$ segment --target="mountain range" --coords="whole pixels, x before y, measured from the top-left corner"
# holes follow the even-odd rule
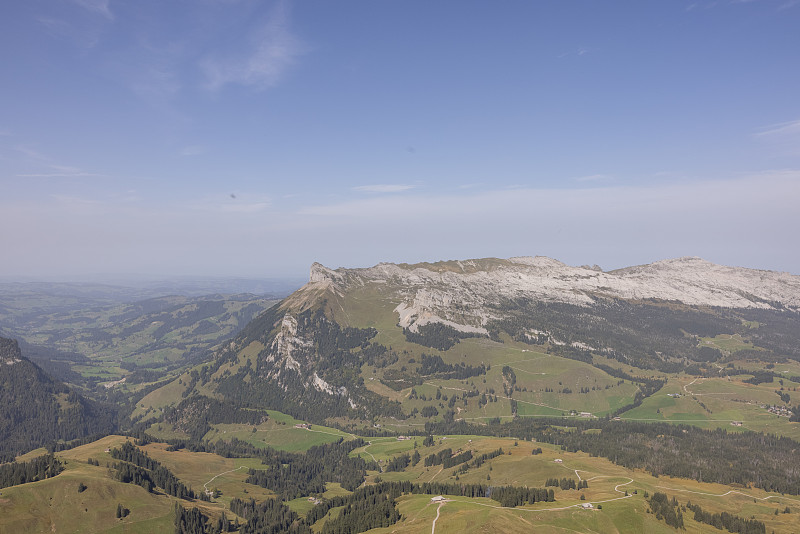
[[[770,361],[800,360],[800,277],[791,274],[716,265],[698,258],[682,258],[605,272],[596,267],[572,267],[546,257],[515,257],[414,264],[379,264],[371,268],[332,269],[313,263],[307,284],[246,326],[241,333],[215,353],[213,360],[199,368],[196,379],[180,378],[182,398],[209,395],[238,405],[276,409],[316,422],[342,421],[357,424],[397,421],[420,425],[435,412],[438,418],[477,417],[486,412],[486,404],[457,406],[440,402],[418,402],[418,391],[436,383],[436,388],[463,389],[464,394],[493,397],[500,390],[503,408],[491,412],[506,417],[520,413],[519,404],[585,407],[586,411],[610,414],[641,401],[642,391],[650,395],[665,373],[687,372],[701,374],[729,363],[733,354]],[[507,366],[520,351],[558,356],[590,366],[592,375],[610,389],[592,402],[548,401],[549,386]],[[720,336],[735,336],[743,342],[734,352],[714,344]],[[613,385],[618,377],[634,378],[640,394]],[[578,381],[561,392],[598,386]],[[144,403],[156,410],[167,406]],[[609,403],[609,395],[624,400]]]

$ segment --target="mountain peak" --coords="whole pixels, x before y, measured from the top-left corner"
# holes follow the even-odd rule
[[[326,267],[318,262],[314,262],[311,266],[309,280],[310,283],[317,283],[332,282],[342,277],[336,271]]]

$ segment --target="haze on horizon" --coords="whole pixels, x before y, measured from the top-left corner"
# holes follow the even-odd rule
[[[572,265],[596,264],[607,270],[691,254],[716,263],[799,273],[800,183],[800,2],[792,0],[573,2],[269,2],[238,0],[180,2],[93,0],[33,0],[0,6],[4,109],[0,116],[0,277],[83,277],[98,273],[125,273],[142,276],[304,277],[314,260],[331,267],[543,254]]]

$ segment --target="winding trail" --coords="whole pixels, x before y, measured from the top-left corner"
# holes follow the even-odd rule
[[[780,495],[771,495],[759,498],[736,490],[731,490],[722,494],[718,494],[682,489],[671,488],[666,486],[655,486],[670,491],[688,493],[717,497],[725,497],[732,494],[736,494],[761,501],[765,501],[772,498],[781,499],[800,503],[800,500],[787,497]]]
[[[440,511],[441,507],[446,503],[444,502],[440,502],[437,508],[437,511],[435,519],[433,520],[431,534],[435,534],[435,530],[436,524],[440,516]]]
[[[694,395],[695,394],[688,390],[688,386],[690,386],[692,385],[700,379],[700,377],[697,377],[689,383],[683,386],[684,391],[688,394],[690,395]]]
[[[343,437],[348,436],[352,438],[358,437],[354,435],[349,433],[344,432],[344,436],[341,432],[339,433],[327,432],[325,431],[313,430],[309,428],[303,428],[306,430],[310,432],[322,433],[339,437]]]
[[[366,446],[355,448],[352,452],[359,454],[359,449],[363,449],[360,451],[367,454],[371,457],[373,461],[377,463],[377,461],[373,454],[366,449],[373,445],[373,441],[378,441],[376,440],[368,440]],[[386,441],[390,441],[396,438],[388,438],[379,438],[381,442]]]
[[[236,468],[216,475],[203,485],[205,493],[209,491],[208,490],[207,486],[217,478],[223,475],[234,472],[246,467],[242,465]]]
[[[439,471],[434,474],[429,481],[429,483],[433,481],[436,476],[438,476],[444,469],[444,467],[441,467]]]
[[[541,512],[563,511],[573,508],[579,508],[588,503],[593,505],[598,504],[631,498],[635,495],[632,493],[619,497],[595,501],[588,501],[567,506],[559,507],[534,509],[514,507],[507,507],[449,498],[448,501],[470,504],[509,511],[536,513]],[[635,482],[633,478],[628,478],[627,482],[618,484],[614,487],[614,491],[622,494],[627,493],[619,488]],[[614,475],[598,475],[584,480],[594,480],[600,478],[627,478]],[[578,473],[579,469],[573,469],[579,479],[583,480]]]

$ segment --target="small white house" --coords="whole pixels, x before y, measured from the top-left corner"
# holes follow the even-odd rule
[[[593,507],[594,506],[590,503],[582,503],[581,506],[581,508],[586,509],[592,509]]]
[[[554,461],[555,463],[559,463],[559,464],[563,463],[563,460],[561,459],[555,459]]]
[[[444,496],[439,495],[439,496],[432,497],[431,500],[432,503],[438,503],[445,502],[446,500]]]

